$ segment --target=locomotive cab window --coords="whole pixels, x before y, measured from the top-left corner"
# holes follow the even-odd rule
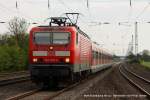
[[[70,34],[68,33],[53,33],[53,44],[68,44],[70,39]]]
[[[70,33],[66,32],[52,32],[54,33],[50,32],[44,32],[46,33],[42,32],[37,32],[39,33],[35,33],[34,38],[34,42],[37,44],[68,44],[70,41]]]
[[[50,44],[50,34],[48,33],[35,33],[34,38],[34,42],[37,44]]]

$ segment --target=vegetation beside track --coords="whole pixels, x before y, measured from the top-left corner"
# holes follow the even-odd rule
[[[145,66],[145,67],[150,69],[150,51],[148,50],[143,50],[141,53],[135,56],[132,52],[125,58],[129,60],[127,61],[132,64],[133,63],[137,63],[142,65]]]
[[[11,71],[15,71],[28,69],[26,67],[28,64],[27,56],[27,52],[28,40],[27,42],[28,35],[27,35],[25,36],[26,40],[24,41],[25,45],[24,47],[20,47],[18,46],[14,43],[15,44],[11,43],[14,41],[10,41],[9,40],[13,38],[13,36],[8,37],[10,38],[7,37],[8,40],[10,42],[5,43],[0,45],[0,72]]]
[[[0,37],[0,72],[10,72],[15,71],[26,70],[28,65],[28,55],[27,57],[28,53],[27,54],[28,50],[28,35],[26,31],[27,31],[27,24],[25,20],[23,19],[16,18],[12,19],[9,23],[9,32],[4,34],[1,34]]]
[[[150,51],[148,50],[143,50],[143,51],[136,55],[135,55],[131,52],[129,52],[128,56],[125,58],[127,59],[129,63],[139,63],[144,64],[148,65],[146,64],[150,65],[148,62],[150,62]]]
[[[149,62],[143,61],[142,60],[141,64],[150,69],[150,60]]]

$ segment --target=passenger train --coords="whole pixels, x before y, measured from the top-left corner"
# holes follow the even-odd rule
[[[52,23],[51,23],[47,26],[38,26],[31,29],[29,37],[29,59],[30,65],[29,67],[32,81],[38,84],[42,84],[47,85],[51,82],[53,81],[58,82],[66,80],[67,81],[71,81],[86,75],[88,75],[92,73],[95,73],[105,68],[110,66],[112,63],[112,55],[108,53],[104,50],[100,48],[98,44],[92,41],[88,35],[86,34],[77,26],[69,23],[63,22],[63,19],[59,17],[52,17],[52,22],[58,25],[52,25]]]

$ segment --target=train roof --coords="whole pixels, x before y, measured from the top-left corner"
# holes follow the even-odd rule
[[[76,28],[80,34],[82,34],[86,37],[91,40],[91,38],[84,32],[78,27],[76,27]]]
[[[91,38],[84,32],[77,26],[72,25],[62,26],[51,26],[47,25],[44,25],[40,26],[36,26],[39,27],[48,27],[46,28],[51,27],[65,27],[63,28],[68,27],[74,27],[78,32],[86,37],[91,40]]]
[[[92,49],[103,53],[104,54],[111,56],[113,55],[110,53],[109,52],[107,49],[100,47],[100,46],[97,42],[93,41],[92,42]]]

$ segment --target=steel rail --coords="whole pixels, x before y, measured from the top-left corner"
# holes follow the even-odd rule
[[[57,92],[51,96],[43,100],[50,100],[65,92],[75,87],[81,83],[79,82],[77,83],[76,83],[66,88],[62,89],[62,90]]]
[[[124,79],[127,79],[130,83],[136,87],[142,92],[147,95],[148,98],[150,98],[150,93],[143,88],[138,84],[136,83],[124,73],[121,69],[121,64],[119,67],[119,72],[122,74],[120,75],[124,75],[122,76],[126,78]]]
[[[17,95],[9,98],[5,100],[17,100],[22,99],[35,94],[41,91],[41,89],[37,89],[33,90],[23,93]],[[63,93],[64,92],[69,90],[70,89],[71,89],[76,86],[80,84],[79,82],[77,83],[76,83],[68,87],[61,90],[46,98],[43,100],[49,100],[56,97],[57,96]]]
[[[42,89],[36,89],[23,93],[17,95],[9,98],[5,100],[17,100],[22,99],[26,97],[34,94],[40,91]]]
[[[0,80],[0,86],[4,86],[7,85],[21,82],[30,80],[30,75],[28,75],[24,76],[15,78],[6,79],[2,80]]]
[[[124,69],[136,77],[137,77],[150,84],[150,80],[147,79],[141,76],[140,76],[128,69],[126,69],[128,68],[124,66]]]
[[[13,72],[7,73],[9,72],[1,73],[0,72],[0,77],[11,75],[15,75],[16,73],[16,75],[21,74],[28,74],[30,72],[26,71],[20,71],[18,72]]]
[[[17,100],[22,99],[35,94],[41,91],[41,89],[37,89],[33,90],[23,93],[17,95],[9,98],[5,100]],[[73,84],[68,87],[61,90],[46,98],[43,100],[49,100],[63,93],[64,92],[69,90],[70,89],[71,89],[80,84],[80,82]]]

